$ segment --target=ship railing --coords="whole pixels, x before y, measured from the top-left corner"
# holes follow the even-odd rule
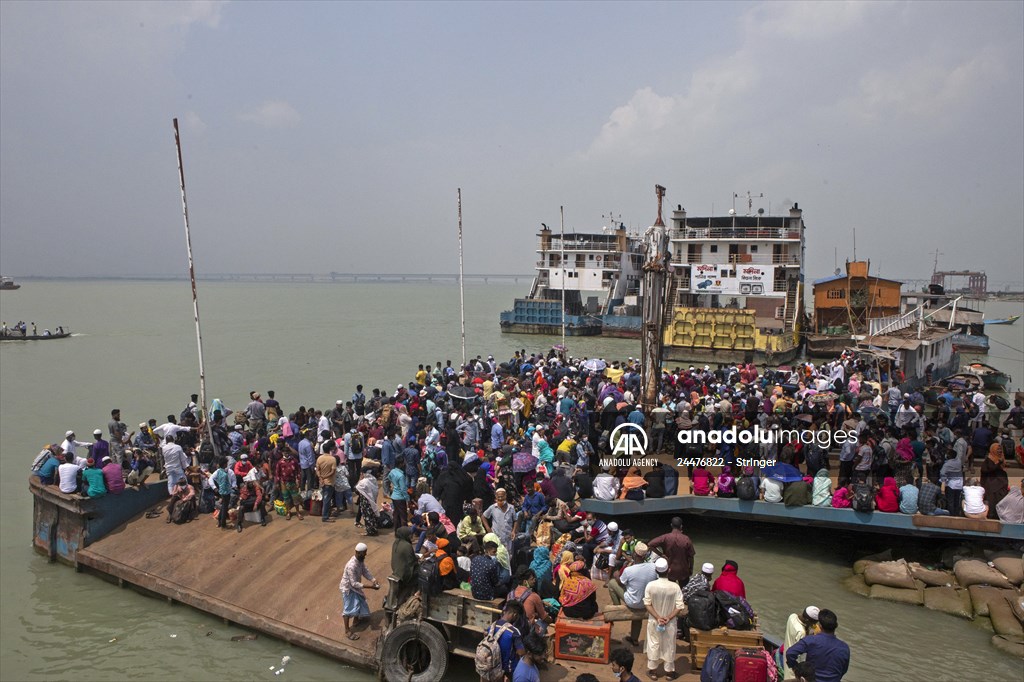
[[[598,242],[587,240],[575,240],[567,238],[564,243],[564,250],[573,252],[582,251],[620,252],[620,250],[617,242]],[[562,244],[558,238],[553,238],[548,248],[548,252],[562,250]]]
[[[730,239],[752,239],[798,241],[801,239],[801,228],[754,227],[750,228],[736,227],[723,228],[717,227],[695,228],[690,227],[683,229],[672,229],[670,239],[677,240]]]
[[[796,266],[800,265],[800,257],[796,254],[706,254],[694,255],[686,254],[674,262],[680,265],[707,263],[758,264],[792,265]]]

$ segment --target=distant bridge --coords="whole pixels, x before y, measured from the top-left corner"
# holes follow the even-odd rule
[[[214,273],[197,275],[197,279],[205,281],[322,282],[409,282],[413,281],[428,282],[458,282],[460,276],[456,273],[351,273],[331,272],[326,274],[318,273]],[[486,283],[493,281],[510,281],[518,284],[520,280],[531,281],[534,275],[498,273],[488,273],[486,274],[464,274],[465,281],[482,281]]]

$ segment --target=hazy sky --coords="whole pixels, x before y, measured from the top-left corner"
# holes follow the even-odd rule
[[[184,274],[186,260],[171,119],[181,122],[193,242],[198,272],[456,272],[456,188],[462,187],[467,272],[531,272],[540,222],[558,226],[558,205],[565,205],[566,229],[599,230],[610,212],[634,228],[654,222],[656,182],[668,187],[667,202],[697,216],[728,211],[734,192],[762,193],[773,214],[798,200],[808,224],[808,277],[831,274],[835,247],[841,263],[856,248],[884,277],[926,278],[938,247],[940,268],[987,269],[992,289],[1024,278],[1024,2],[908,3],[414,3],[14,2],[0,2],[0,269],[5,274]]]

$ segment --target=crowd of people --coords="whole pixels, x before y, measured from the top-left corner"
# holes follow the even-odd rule
[[[310,513],[331,524],[348,510],[366,537],[394,527],[392,566],[400,594],[463,587],[479,600],[505,599],[504,613],[496,624],[504,674],[515,682],[533,680],[545,656],[536,643],[556,616],[591,620],[598,614],[597,590],[606,587],[611,601],[647,615],[632,621],[626,642],[638,648],[643,633],[650,676],[660,668],[674,678],[677,615],[698,591],[746,596],[734,562],[727,562],[717,580],[692,566],[694,551],[677,518],[668,534],[645,540],[580,508],[586,498],[639,500],[680,494],[681,462],[686,464],[690,493],[786,504],[860,508],[866,496],[879,512],[962,514],[1021,522],[1024,505],[1020,488],[1009,486],[1004,462],[1024,455],[1010,429],[1024,427],[1020,400],[1003,416],[981,394],[943,393],[927,411],[923,394],[878,386],[872,364],[850,353],[826,365],[759,371],[752,365],[677,368],[662,373],[656,407],[647,413],[639,408],[640,367],[634,359],[616,363],[518,352],[505,363],[479,356],[462,367],[424,363],[409,382],[390,390],[357,386],[352,396],[329,407],[285,409],[272,392],[252,392],[245,407],[234,412],[216,398],[205,412],[194,394],[180,414],[146,421],[130,432],[115,409],[105,431],[96,428],[93,442],[80,442],[70,430],[61,444],[46,446],[32,465],[35,476],[65,493],[97,497],[146,484],[151,473],[165,475],[170,496],[166,521],[183,522],[214,511],[219,527],[242,531],[247,518],[265,525],[268,512],[301,519]],[[835,614],[822,609],[802,649],[811,665],[789,667],[821,680],[840,679],[850,656],[834,643]],[[647,430],[662,460],[652,467],[613,466],[615,427],[628,422]],[[380,586],[365,568],[363,544],[341,581],[347,636],[358,638],[351,626],[368,615],[363,579]],[[677,435],[754,429],[811,432],[808,442],[698,444]],[[855,432],[855,437],[836,449],[827,437],[839,431]],[[778,463],[764,468],[741,464],[749,460]],[[702,464],[710,459],[722,462],[716,473]],[[624,653],[615,665],[630,670]]]

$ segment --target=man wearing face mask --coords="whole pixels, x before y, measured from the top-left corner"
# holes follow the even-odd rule
[[[634,663],[634,654],[626,648],[619,648],[611,651],[610,664],[613,674],[618,682],[639,682],[639,680],[632,672],[632,667]]]

